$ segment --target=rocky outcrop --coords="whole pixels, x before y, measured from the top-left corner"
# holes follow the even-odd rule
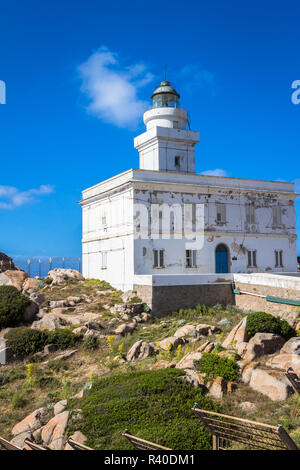
[[[136,323],[126,324],[125,323],[120,325],[116,328],[115,333],[117,335],[121,335],[123,336],[127,334],[132,334],[136,327]]]
[[[25,279],[29,277],[28,274],[23,271],[13,270],[7,270],[4,272],[0,273],[0,285],[11,285],[15,287],[20,291],[22,291],[23,284],[25,280]]]
[[[293,354],[300,355],[300,337],[292,337],[294,338],[290,338],[283,346],[280,351],[280,354]]]
[[[176,368],[179,369],[185,369],[183,370],[189,369],[196,370],[196,368],[194,362],[200,360],[202,356],[202,352],[196,351],[186,354],[176,365]]]
[[[77,281],[84,280],[84,278],[80,272],[76,270],[72,269],[56,268],[48,272],[48,277],[52,282],[53,284],[58,285],[63,285],[67,282],[72,281]]]
[[[13,436],[17,436],[23,434],[32,433],[46,424],[49,419],[51,415],[50,409],[43,407],[36,410],[29,415],[20,422],[13,427],[12,432]]]
[[[64,411],[55,416],[43,427],[41,435],[42,440],[45,445],[49,446],[50,449],[55,450],[61,450],[64,446],[64,434],[68,423],[69,413],[68,411]]]
[[[247,318],[248,317],[244,317],[231,331],[224,341],[222,345],[223,347],[227,348],[233,344],[237,344],[243,342],[247,342],[248,340],[248,335],[246,330]]]
[[[13,258],[11,258],[2,252],[0,252],[0,273],[4,272],[7,270],[18,270],[20,269],[16,267],[12,259]]]
[[[158,342],[159,349],[160,348],[164,350],[176,349],[179,345],[181,345],[185,344],[185,340],[181,337],[172,336],[164,339]]]
[[[252,389],[261,393],[269,397],[273,401],[281,401],[285,400],[293,393],[293,389],[286,378],[283,373],[277,371],[269,370],[265,370],[257,368],[252,373],[249,385]]]
[[[60,317],[54,314],[50,313],[46,315],[40,320],[32,322],[31,328],[34,329],[45,329],[51,331],[55,330],[57,328],[62,328],[66,326],[66,322]]]
[[[214,398],[218,400],[220,400],[222,399],[224,394],[227,393],[227,384],[226,380],[222,377],[216,377],[216,378],[213,382],[209,390],[209,394]]]
[[[281,348],[284,343],[284,339],[280,336],[272,333],[256,333],[249,341],[247,345],[245,353],[243,354],[243,358],[247,361],[252,361],[256,359],[261,356],[268,354],[272,354]]]
[[[129,350],[125,359],[129,362],[145,359],[152,355],[155,349],[153,345],[144,341],[140,340],[135,343]]]
[[[273,368],[280,369],[283,371],[287,371],[288,368],[291,367],[297,375],[300,375],[300,355],[296,354],[280,354],[268,360],[267,365],[269,367]]]

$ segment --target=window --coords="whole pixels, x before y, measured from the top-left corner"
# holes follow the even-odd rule
[[[248,250],[248,267],[257,267],[257,251],[255,250]]]
[[[175,166],[176,168],[180,168],[180,156],[175,156]]]
[[[177,120],[173,121],[173,128],[178,129],[179,129],[179,121],[175,121]]]
[[[107,269],[107,252],[102,252],[101,255],[101,269]]]
[[[246,204],[246,223],[251,224],[255,224],[255,206],[252,204]]]
[[[275,250],[275,267],[283,267],[283,251],[281,250]]]
[[[281,207],[279,206],[274,206],[272,209],[273,222],[273,226],[281,226],[282,224],[282,217]]]
[[[102,216],[102,225],[106,225],[107,223],[106,216],[104,216],[106,215]]]
[[[163,249],[161,250],[153,250],[153,267],[156,268],[160,268],[164,267],[164,251]]]
[[[197,266],[196,257],[197,259],[197,250],[186,250],[186,267],[189,268],[193,268]]]
[[[216,206],[216,220],[217,224],[222,224],[226,223],[226,206],[225,204],[217,203]]]

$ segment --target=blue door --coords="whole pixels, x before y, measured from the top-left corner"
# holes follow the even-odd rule
[[[221,244],[217,246],[216,251],[216,273],[227,273],[229,272],[228,259],[228,250],[226,246],[222,244]]]

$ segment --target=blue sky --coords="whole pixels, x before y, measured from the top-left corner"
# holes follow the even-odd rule
[[[79,256],[81,252],[81,210],[77,202],[81,197],[81,190],[125,170],[138,167],[138,155],[133,146],[133,137],[144,131],[141,111],[150,104],[149,96],[164,75],[164,63],[168,64],[168,77],[182,95],[181,104],[190,111],[191,129],[200,131],[201,139],[196,151],[196,169],[198,173],[214,170],[233,177],[294,181],[300,193],[300,105],[291,103],[292,82],[300,78],[300,31],[299,24],[300,6],[298,1],[238,0],[174,1],[170,2],[134,0],[108,2],[92,0],[72,1],[0,0],[1,23],[0,32],[0,80],[6,81],[7,103],[0,106],[0,250],[14,256]],[[300,234],[300,203],[297,201],[297,227]]]

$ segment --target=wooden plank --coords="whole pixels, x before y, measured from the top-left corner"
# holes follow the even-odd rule
[[[70,437],[69,437],[66,443],[70,445],[74,450],[87,450],[91,451],[95,449],[89,448],[91,447],[86,446],[83,444],[76,441]]]
[[[300,379],[298,376],[291,367],[286,371],[285,375],[288,379],[296,393],[299,393],[300,395]]]
[[[281,441],[276,432],[266,431],[255,428],[251,428],[250,426],[245,425],[245,426],[232,422],[228,422],[211,418],[206,417],[205,419],[211,422],[212,429],[215,429],[217,427],[221,427],[225,430],[227,429],[230,431],[238,433],[240,432],[245,433],[250,436],[255,438],[264,438],[264,439],[276,441],[277,443],[281,442]]]
[[[140,449],[147,450],[147,449],[152,450],[173,450],[165,447],[137,437],[130,434],[128,430],[126,430],[122,435],[136,448],[140,450]]]
[[[44,451],[47,450],[51,450],[48,448],[46,448],[33,442],[27,438],[24,441],[24,445],[27,445],[29,448],[29,450],[40,450]]]
[[[289,450],[299,450],[298,446],[295,443],[289,435],[282,426],[279,425],[277,429],[277,432],[278,434]]]
[[[0,443],[5,450],[22,450],[22,449],[9,441],[1,437],[0,438]]]
[[[221,448],[219,442],[217,446],[217,437],[229,441],[242,443],[249,447],[255,448],[263,450],[269,449],[288,450],[299,450],[296,444],[282,426],[274,426],[218,413],[200,409],[196,403],[192,409],[210,431],[213,437],[213,447],[216,451],[216,447]]]
[[[254,421],[244,419],[227,415],[221,414],[219,413],[206,410],[200,409],[196,403],[192,409],[192,410],[196,412],[198,411],[204,414],[205,415],[206,414],[213,415],[229,419],[245,423],[261,426],[271,429],[272,429],[276,432],[277,431],[277,427],[273,425],[270,425]]]

